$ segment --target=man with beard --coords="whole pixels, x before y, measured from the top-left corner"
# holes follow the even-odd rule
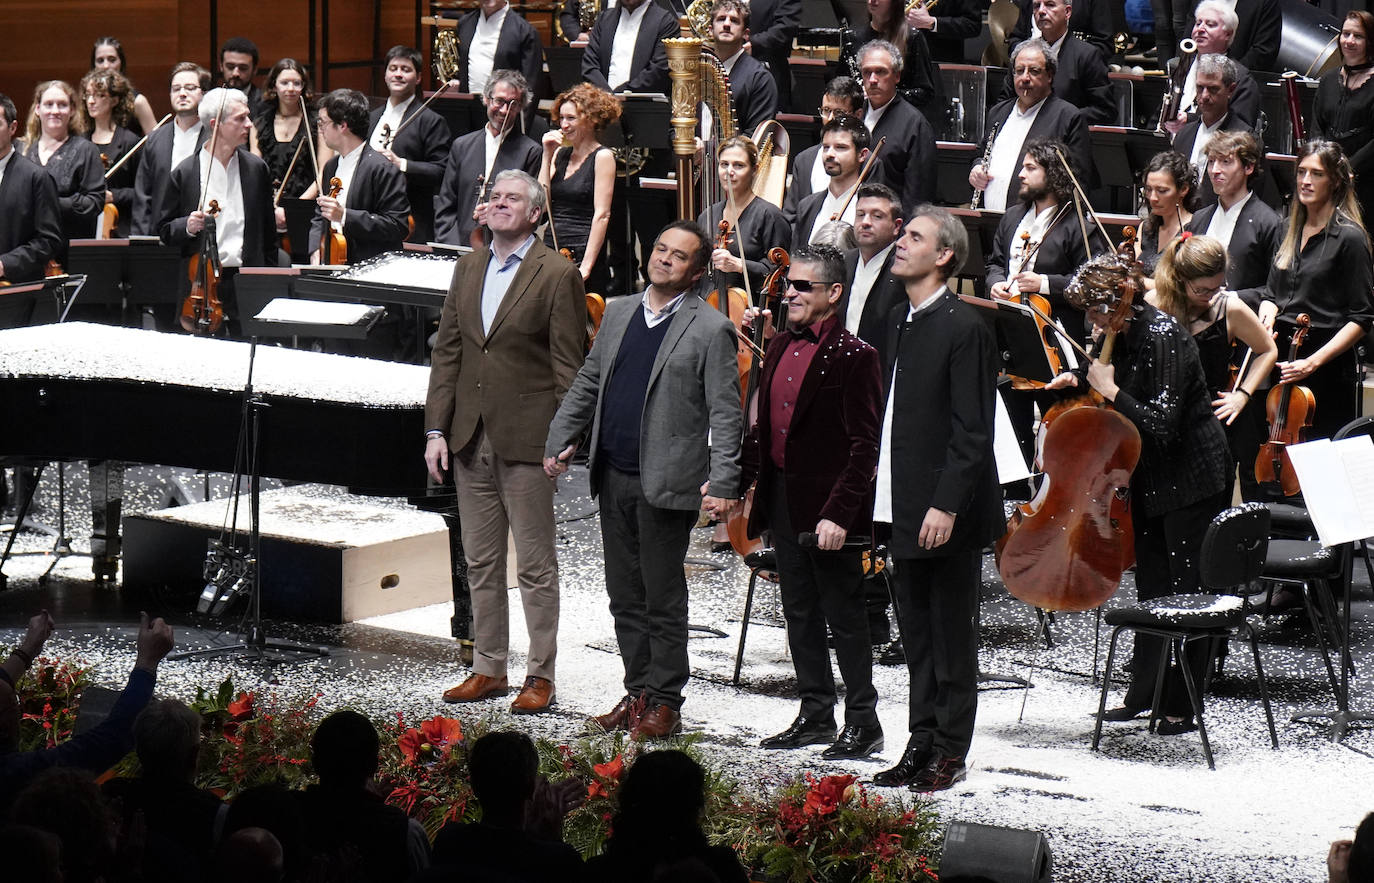
[[[838,220],[853,227],[855,220],[856,203],[848,197],[858,180],[859,170],[869,154],[869,133],[858,118],[846,115],[840,115],[823,125],[820,157],[829,181],[827,189],[808,195],[799,205],[792,238],[793,245],[799,246],[814,242],[821,229],[837,215],[848,199],[848,206]]]

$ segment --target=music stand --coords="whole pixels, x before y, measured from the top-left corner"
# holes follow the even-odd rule
[[[960,299],[974,308],[989,326],[994,335],[1003,370],[1010,375],[1041,383],[1047,383],[1056,376],[1055,368],[1050,362],[1045,347],[1047,342],[1061,349],[1065,346],[1060,340],[1045,341],[1035,315],[1027,305],[1011,301],[959,295]]]
[[[554,94],[560,94],[584,80],[581,72],[585,46],[552,46],[545,48],[544,52],[549,74],[550,83]]]
[[[1103,187],[1112,188],[1112,211],[1131,212],[1134,208],[1133,194],[1150,159],[1158,153],[1171,149],[1171,142],[1167,136],[1147,130],[1109,126],[1091,126],[1089,130],[1092,139],[1094,159]],[[1119,191],[1124,189],[1128,200],[1123,208]]]
[[[385,307],[375,305],[342,303],[335,301],[319,301],[281,297],[273,299],[263,306],[254,316],[243,321],[244,333],[252,337],[309,337],[360,340],[366,339],[372,328],[385,312]]]
[[[286,223],[286,236],[290,239],[291,247],[289,256],[292,263],[309,263],[309,246],[312,227],[317,207],[314,199],[283,198],[277,203],[284,211]]]
[[[666,95],[659,93],[623,93],[618,143],[614,125],[608,128],[602,141],[608,146],[647,150],[647,159],[637,176],[666,177],[674,161],[671,145],[671,106]],[[625,193],[625,228],[622,233],[624,260],[623,275],[626,293],[633,289],[635,259],[634,248],[635,230],[640,230],[647,246],[660,227],[676,216],[676,207],[664,195],[664,191],[650,191],[631,184],[627,173]],[[689,182],[678,182],[680,186],[692,186]]]

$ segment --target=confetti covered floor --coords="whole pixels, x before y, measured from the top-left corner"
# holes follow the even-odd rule
[[[1263,622],[1261,647],[1279,726],[1280,750],[1270,750],[1250,654],[1236,647],[1208,700],[1208,724],[1218,770],[1208,771],[1196,733],[1166,738],[1147,733],[1145,721],[1108,725],[1100,753],[1089,750],[1095,708],[1093,614],[1060,615],[1052,628],[1053,647],[1034,655],[1035,618],[1027,607],[1005,595],[990,559],[985,566],[981,662],[984,672],[1024,675],[1033,656],[1038,666],[1030,693],[990,681],[982,693],[968,780],[934,799],[944,818],[1042,830],[1050,839],[1057,881],[1323,881],[1328,843],[1349,833],[1374,803],[1374,730],[1357,730],[1337,745],[1320,728],[1288,721],[1295,709],[1333,705],[1319,655],[1302,619],[1278,616]],[[756,742],[788,725],[797,709],[775,588],[761,588],[738,689],[730,684],[748,570],[732,555],[711,555],[707,529],[694,532],[689,577],[692,621],[720,628],[727,638],[693,632],[684,725],[702,734],[712,758],[742,780],[773,781],[809,770],[867,775],[894,762],[905,742],[905,668],[878,666],[875,671],[887,748],[871,762],[823,763],[818,747],[794,752],[763,752]],[[438,694],[466,676],[449,630],[449,605],[435,605],[341,626],[268,622],[269,635],[328,645],[330,657],[289,665],[222,659],[167,662],[159,677],[159,693],[184,697],[231,674],[237,685],[293,695],[323,691],[322,706],[354,706],[381,718],[403,709],[409,718],[455,711]],[[132,662],[131,628],[141,604],[173,621],[180,647],[201,647],[233,639],[238,618],[220,621],[194,615],[191,597],[127,598],[117,586],[91,584],[84,467],[67,467],[68,531],[75,554],[58,561],[49,581],[39,584],[53,540],[25,531],[17,539],[18,556],[5,567],[11,589],[0,595],[0,644],[15,641],[29,612],[46,605],[60,625],[48,651],[96,664],[98,683],[118,687]],[[562,609],[556,711],[534,718],[509,718],[500,699],[457,711],[462,715],[493,715],[538,734],[561,739],[576,738],[588,715],[607,711],[620,695],[620,666],[604,596],[600,536],[583,469],[562,479],[558,499]],[[1374,711],[1367,668],[1373,660],[1370,586],[1356,566],[1354,707]],[[161,508],[174,487],[200,487],[204,483],[184,472],[148,467],[130,468],[125,513]],[[522,677],[524,638],[517,593],[512,593],[512,681]],[[56,522],[56,473],[49,469],[38,494],[36,518]],[[1113,605],[1134,594],[1128,577]]]

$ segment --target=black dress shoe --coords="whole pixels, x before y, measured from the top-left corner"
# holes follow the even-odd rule
[[[1161,720],[1157,723],[1156,730],[1157,734],[1163,736],[1173,736],[1195,731],[1197,726],[1193,719],[1190,717],[1175,721],[1167,719]]]
[[[934,749],[928,745],[913,746],[908,744],[897,764],[893,767],[875,774],[873,778],[873,785],[885,787],[897,787],[911,784],[919,774],[929,763],[934,755]]]
[[[844,759],[860,759],[882,750],[884,743],[881,725],[875,724],[868,726],[846,725],[841,731],[839,736],[832,745],[822,752],[822,757],[829,760]]]
[[[1148,708],[1140,709],[1136,709],[1125,706],[1115,708],[1106,710],[1101,715],[1101,719],[1105,722],[1123,722],[1132,720],[1149,711]]]
[[[932,760],[929,765],[918,774],[914,782],[908,787],[914,793],[929,793],[948,789],[966,777],[967,770],[963,757],[947,757]]]
[[[836,735],[836,729],[833,720],[827,721],[811,719],[799,715],[788,728],[780,733],[761,740],[760,747],[768,749],[793,749],[815,744],[834,742]]]
[[[879,657],[879,664],[884,665],[899,665],[907,663],[902,643],[899,639],[890,643],[882,652]]]

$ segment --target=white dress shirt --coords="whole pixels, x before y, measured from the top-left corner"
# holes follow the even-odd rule
[[[830,222],[831,217],[840,210],[845,201],[848,191],[843,192],[838,196],[831,192],[827,188],[820,209],[817,213],[808,236],[808,244],[812,243],[820,229]],[[857,199],[850,200],[840,220],[854,226]]]
[[[352,179],[355,175],[360,158],[366,145],[364,143],[358,145],[354,150],[340,156],[339,161],[334,177],[338,177],[342,185],[337,198],[340,204],[346,208],[348,195],[351,188]],[[333,229],[339,232],[343,232],[343,221],[338,222],[332,222]]]
[[[389,125],[390,137],[394,138],[408,108],[417,96],[413,94],[399,104],[393,104],[389,98],[371,134],[370,143],[374,149],[380,151],[389,147],[382,135],[383,129]]]
[[[215,224],[220,263],[224,267],[240,267],[243,263],[242,255],[245,238],[245,213],[240,176],[239,159],[237,150],[231,157],[227,166],[213,160],[208,149],[203,149],[199,156],[199,172],[202,185],[203,205],[209,207],[212,199],[218,203],[219,211],[215,216]]]
[[[671,318],[683,303],[686,292],[682,292],[671,300],[660,310],[656,312],[650,306],[647,287],[641,298],[643,318],[647,327],[651,329]]]
[[[1007,276],[1009,280],[1020,272],[1033,272],[1039,252],[1039,246],[1043,241],[1050,223],[1059,206],[1052,205],[1038,213],[1034,213],[1033,206],[1022,218],[1013,234],[1008,250]],[[1041,274],[1041,293],[1048,294],[1048,277]],[[1031,248],[1035,249],[1028,262],[1024,258],[1024,253]],[[1029,233],[1029,239],[1022,239],[1022,233]]]
[[[877,471],[873,520],[888,523],[893,522],[892,501],[892,426],[894,409],[893,404],[895,393],[895,375],[899,360],[894,363],[883,420],[880,447],[880,454]],[[935,294],[923,301],[919,307],[910,307],[904,321],[909,323],[916,313],[931,307],[942,298],[946,289],[943,285]]]
[[[509,8],[507,3],[490,16],[483,16],[480,12],[468,56],[468,88],[470,92],[481,94],[494,69],[494,58],[503,25]]]
[[[1194,140],[1190,162],[1197,170],[1199,177],[1199,181],[1205,179],[1208,171],[1208,161],[1205,154],[1205,150],[1207,145],[1230,114],[1227,114],[1218,119],[1213,125],[1209,126],[1199,118],[1199,128]]]
[[[874,107],[870,104],[866,105],[864,122],[871,135],[879,123],[885,113],[895,100],[900,100],[895,97],[880,107]]]
[[[1013,104],[1009,116],[997,132],[987,170],[991,178],[984,192],[983,206],[988,210],[1006,211],[1008,183],[1019,173],[1017,160],[1024,142],[1046,100],[1042,100],[1023,113],[1018,103]]]
[[[854,280],[850,290],[844,321],[845,328],[852,334],[857,334],[860,322],[866,302],[895,243],[890,243],[887,247],[876,253],[872,259],[866,262],[860,253],[857,258]]]
[[[1253,194],[1247,189],[1244,196],[1235,203],[1229,210],[1224,208],[1218,200],[1216,209],[1209,222],[1205,235],[1218,239],[1228,251],[1239,215]]]
[[[633,10],[622,10],[612,42],[611,60],[607,80],[612,89],[616,89],[629,81],[633,75],[633,57],[639,31],[650,2],[645,2]]]
[[[193,125],[184,130],[174,122],[173,133],[173,142],[170,169],[175,169],[194,152],[203,125],[198,119]]]

